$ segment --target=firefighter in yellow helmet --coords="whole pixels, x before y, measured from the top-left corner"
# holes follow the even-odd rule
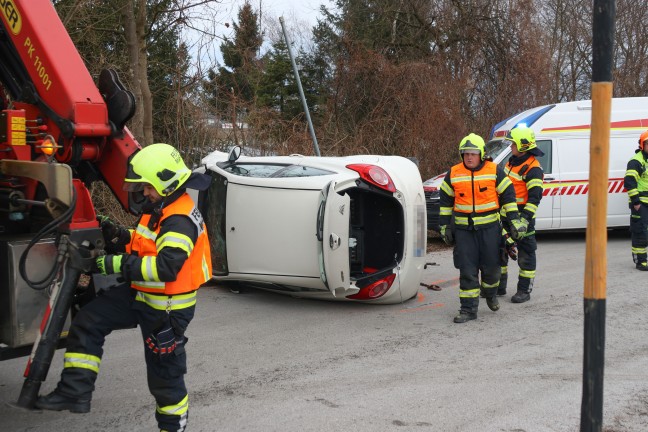
[[[101,365],[105,337],[114,330],[140,326],[146,362],[148,387],[156,402],[155,416],[160,429],[168,431],[184,431],[187,423],[189,402],[184,380],[186,369],[185,332],[194,315],[197,289],[211,278],[211,257],[206,228],[200,212],[185,188],[204,190],[209,186],[210,176],[192,173],[186,166],[177,150],[168,144],[152,144],[137,152],[129,162],[124,189],[143,192],[148,201],[134,231],[128,230],[113,223],[105,217],[100,219],[109,255],[100,256],[96,262],[96,272],[106,275],[119,275],[115,284],[82,308],[75,317],[69,332],[61,379],[53,392],[36,400],[36,407],[49,410],[67,410],[77,413],[88,413],[95,381]]]
[[[513,184],[516,194],[516,200],[522,223],[526,227],[525,234],[516,241],[509,235],[511,228],[505,221],[503,225],[503,240],[501,257],[502,261],[502,274],[498,291],[498,295],[502,296],[506,294],[508,275],[508,258],[517,259],[519,267],[518,283],[516,292],[510,300],[514,303],[522,303],[530,300],[530,294],[533,288],[537,263],[536,253],[537,245],[535,234],[535,218],[536,212],[542,198],[544,173],[542,167],[536,158],[545,155],[537,146],[534,131],[524,125],[518,125],[509,131],[504,139],[510,143],[512,154],[504,170]]]
[[[638,148],[633,156],[628,162],[624,180],[624,186],[627,191],[629,200],[629,206],[631,211],[630,224],[632,254],[633,260],[637,269],[643,271],[648,271],[647,255],[648,239],[648,130],[641,134],[638,143]]]
[[[511,224],[520,230],[513,232],[516,238],[524,229],[519,219],[514,190],[510,180],[496,164],[485,159],[485,141],[478,135],[472,133],[462,139],[458,148],[463,161],[455,165],[449,170],[440,188],[440,218],[441,234],[446,244],[455,245],[454,256],[454,266],[460,270],[460,312],[454,319],[454,323],[463,323],[477,318],[480,291],[484,293],[488,307],[493,311],[499,310],[499,305],[496,295],[500,277],[499,247],[502,229],[499,212],[501,207],[506,209],[506,216]]]

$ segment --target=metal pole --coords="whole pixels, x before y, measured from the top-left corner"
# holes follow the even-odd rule
[[[279,18],[286,43],[290,60],[292,65],[293,71],[297,84],[300,96],[308,124],[311,137],[313,141],[314,149],[316,156],[321,157],[318,144],[308,107],[301,83],[296,63],[292,51],[291,44],[285,26],[283,17]]]
[[[615,9],[615,0],[593,0],[593,45],[592,88],[592,113],[590,151],[590,182],[588,200],[588,220],[586,236],[586,253],[584,287],[584,341],[583,386],[581,412],[581,432],[602,431],[604,359],[606,302],[607,257],[605,252],[607,245],[607,199],[611,106],[613,85],[612,74]]]

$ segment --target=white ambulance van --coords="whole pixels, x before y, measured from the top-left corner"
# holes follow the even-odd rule
[[[486,154],[501,167],[505,166],[510,156],[510,147],[503,139],[509,130],[521,123],[533,129],[538,147],[546,154],[538,159],[544,170],[544,195],[536,214],[536,230],[585,229],[587,224],[587,203],[589,184],[590,141],[592,105],[590,100],[540,106],[520,113],[495,125],[486,144]],[[629,211],[627,195],[623,183],[627,163],[638,147],[638,139],[641,133],[648,129],[648,97],[614,98],[611,107],[610,152],[608,183],[608,208],[607,225],[611,228],[629,226]],[[428,215],[428,228],[438,231],[439,189],[444,177],[445,172],[424,182]]]

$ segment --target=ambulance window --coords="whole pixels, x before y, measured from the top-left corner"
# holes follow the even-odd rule
[[[539,162],[543,169],[544,173],[552,173],[552,156],[551,158],[552,149],[551,140],[539,140],[535,142],[541,151],[545,152],[543,156],[537,158]]]

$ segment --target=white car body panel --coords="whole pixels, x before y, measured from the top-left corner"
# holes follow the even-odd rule
[[[534,131],[538,144],[545,152],[543,197],[536,214],[536,230],[584,229],[587,225],[587,204],[589,181],[589,153],[591,112],[591,100],[556,104],[528,126]],[[639,135],[648,128],[648,97],[616,98],[612,100],[610,139],[610,149],[607,227],[623,227],[629,225],[629,211],[627,195],[623,183],[627,163],[636,150]],[[550,106],[541,106],[522,112],[496,125],[492,132],[487,148],[495,141],[501,140],[511,128]],[[438,191],[445,173],[425,182],[426,190]],[[507,146],[503,151],[495,155],[493,160],[503,167],[510,156],[510,150]]]

